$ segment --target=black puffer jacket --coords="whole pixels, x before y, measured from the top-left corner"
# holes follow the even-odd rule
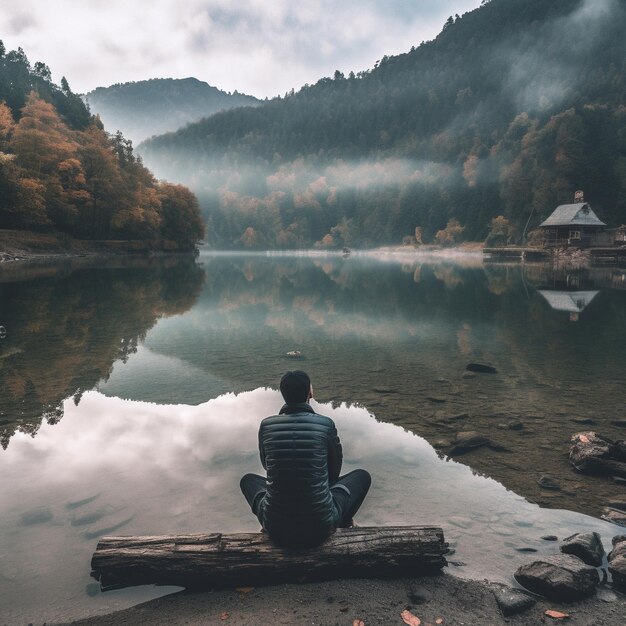
[[[286,545],[317,544],[329,535],[338,523],[339,515],[332,498],[329,485],[339,477],[342,463],[342,449],[334,423],[330,418],[315,413],[308,403],[284,404],[279,415],[266,418],[262,421],[259,432],[259,448],[262,463],[267,472],[267,491],[260,508],[260,517],[264,527],[275,542]]]

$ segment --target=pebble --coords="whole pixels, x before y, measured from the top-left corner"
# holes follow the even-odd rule
[[[558,537],[555,535],[545,535],[541,537],[542,540],[549,541],[558,541]]]

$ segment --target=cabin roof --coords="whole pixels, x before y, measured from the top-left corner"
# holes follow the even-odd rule
[[[548,218],[540,224],[540,227],[581,225],[579,226],[607,226],[596,215],[590,207],[588,203],[577,203],[573,204],[566,204],[558,206]]]

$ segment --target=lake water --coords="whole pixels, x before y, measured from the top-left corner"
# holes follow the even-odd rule
[[[449,570],[458,575],[511,582],[515,567],[533,557],[519,549],[555,552],[557,545],[540,539],[545,534],[567,535],[583,529],[601,532],[606,547],[624,529],[599,519],[602,502],[624,495],[624,486],[607,479],[576,475],[565,458],[570,434],[587,427],[623,439],[626,306],[625,271],[616,269],[549,270],[541,266],[485,265],[473,256],[447,260],[401,255],[374,258],[359,254],[346,257],[295,255],[203,255],[198,259],[115,262],[106,267],[90,267],[80,260],[49,267],[0,267],[0,323],[7,331],[0,344],[0,623],[14,624],[64,620],[121,609],[174,589],[147,587],[102,593],[89,576],[89,562],[99,536],[106,534],[153,534],[259,530],[237,487],[242,473],[261,471],[257,449],[258,421],[281,407],[276,383],[285,369],[307,369],[314,382],[317,410],[334,418],[345,450],[344,470],[365,466],[373,476],[373,487],[357,520],[359,524],[440,524],[454,549]],[[493,444],[452,460],[445,455],[457,432],[471,429],[488,435]],[[499,372],[464,378],[467,362],[491,363]],[[559,491],[542,491],[536,480],[547,473],[562,485]],[[301,359],[286,356],[297,349]]]

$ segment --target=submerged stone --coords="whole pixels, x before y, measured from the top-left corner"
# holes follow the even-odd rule
[[[574,601],[592,594],[600,581],[599,574],[595,568],[586,564],[582,560],[575,556],[567,554],[549,556],[522,566],[515,572],[514,577],[521,585],[532,592],[543,596],[549,599],[566,602]]]
[[[451,456],[462,454],[476,448],[488,445],[490,442],[489,438],[475,431],[463,431],[458,433],[457,433],[453,448],[450,452]]]
[[[466,366],[466,370],[471,372],[486,373],[496,373],[497,369],[494,367],[489,365],[477,363],[470,363]]]
[[[537,481],[537,483],[541,488],[551,490],[560,490],[561,486],[557,480],[547,475],[542,475]]]
[[[605,555],[605,551],[600,536],[597,532],[591,532],[589,533],[576,533],[564,539],[560,548],[561,552],[568,554],[572,554],[579,557],[587,564],[597,567],[601,566]]]
[[[53,519],[53,514],[50,508],[46,507],[39,507],[22,513],[20,517],[21,524],[25,526],[43,523],[47,522]]]

